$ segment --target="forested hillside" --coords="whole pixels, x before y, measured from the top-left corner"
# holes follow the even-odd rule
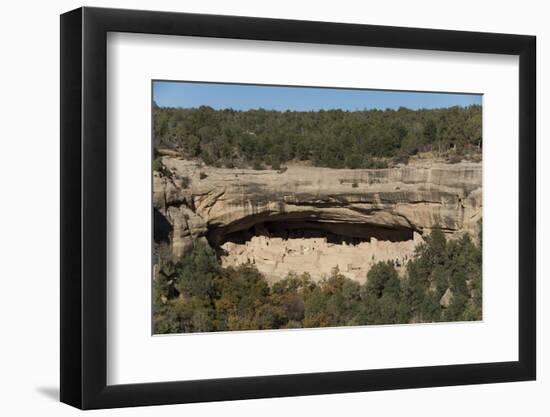
[[[409,157],[421,151],[450,155],[447,151],[451,150],[454,155],[462,156],[480,152],[482,138],[482,106],[456,107],[414,111],[410,109],[354,111],[333,110],[310,112],[255,110],[243,111],[227,110],[216,110],[205,106],[190,109],[160,108],[155,105],[153,109],[153,126],[155,149],[172,149],[187,158],[200,158],[208,165],[232,167],[279,168],[280,164],[290,161],[308,161],[316,166],[336,168],[384,168],[389,161],[406,162]]]
[[[418,246],[414,258],[408,262],[405,276],[400,279],[393,262],[379,262],[368,272],[366,283],[362,285],[341,275],[337,269],[317,283],[307,274],[300,275],[290,274],[270,287],[262,274],[251,264],[243,264],[236,268],[222,268],[212,248],[198,242],[190,253],[178,260],[172,258],[167,247],[155,246],[158,270],[153,286],[153,319],[154,333],[198,332],[240,330],[364,325],[473,320],[482,320],[481,249],[481,234],[476,245],[467,233],[460,239],[447,241],[441,230],[435,229],[427,238],[425,243]]]

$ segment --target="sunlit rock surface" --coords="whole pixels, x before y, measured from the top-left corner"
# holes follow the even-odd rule
[[[362,281],[373,261],[390,260],[402,264],[412,255],[414,248],[433,227],[439,226],[451,237],[467,232],[477,234],[482,211],[482,166],[478,163],[447,164],[428,162],[388,169],[368,170],[335,169],[290,165],[285,171],[217,168],[205,166],[199,162],[163,156],[163,164],[171,172],[169,176],[153,173],[153,202],[155,210],[155,225],[155,239],[168,241],[175,256],[182,256],[197,238],[206,241],[220,252],[224,266],[247,262],[253,263],[271,280],[284,278],[289,271],[308,272],[316,279],[337,266],[345,276]]]

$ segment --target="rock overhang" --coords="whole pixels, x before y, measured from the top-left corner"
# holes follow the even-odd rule
[[[328,169],[315,167],[291,166],[283,173],[269,170],[229,169],[205,166],[199,162],[164,156],[163,163],[171,172],[170,177],[154,172],[153,202],[155,209],[164,215],[171,227],[170,243],[175,256],[182,256],[195,239],[207,240],[214,247],[222,245],[231,234],[238,233],[266,223],[295,226],[302,221],[307,228],[329,230],[344,237],[367,238],[367,230],[377,228],[410,237],[413,232],[422,235],[437,226],[452,236],[466,232],[476,234],[482,213],[481,163],[442,164],[430,163],[417,166],[402,166],[394,168],[375,170]],[[184,176],[186,187],[182,186]]]

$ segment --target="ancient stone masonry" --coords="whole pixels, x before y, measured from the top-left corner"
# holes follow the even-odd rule
[[[414,252],[414,248],[434,226],[441,227],[450,238],[466,232],[477,234],[482,212],[481,163],[444,164],[428,162],[388,169],[372,170],[333,169],[290,165],[286,171],[217,168],[204,166],[199,162],[164,156],[162,162],[171,175],[154,174],[153,197],[156,224],[166,225],[165,237],[176,257],[183,255],[196,239],[205,241],[218,250],[225,266],[251,262],[271,280],[284,278],[289,271],[309,272],[315,280],[335,267],[350,278],[362,281],[373,262],[392,260],[401,268]]]
[[[368,271],[373,264],[380,261],[393,261],[399,270],[403,270],[406,263],[414,253],[415,246],[422,241],[421,236],[415,232],[414,239],[402,242],[379,241],[373,237],[370,242],[362,242],[355,245],[344,242],[340,244],[327,242],[327,238],[309,238],[305,237],[294,239],[271,238],[266,236],[254,236],[248,241],[243,244],[228,242],[224,243],[222,247],[226,255],[222,256],[222,266],[235,266],[245,263],[253,263],[271,282],[285,277],[290,272],[311,274],[313,279],[317,280],[329,274],[333,268],[338,268],[339,272],[349,278],[364,283]]]

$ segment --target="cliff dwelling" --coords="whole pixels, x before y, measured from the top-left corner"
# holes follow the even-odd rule
[[[272,282],[283,278],[290,272],[310,274],[315,281],[330,274],[335,266],[344,276],[363,283],[371,266],[380,261],[393,261],[397,268],[402,271],[414,252],[416,245],[422,241],[421,235],[414,230],[402,227],[391,228],[365,224],[341,223],[300,220],[293,220],[261,222],[245,229],[229,233],[220,238],[220,253],[223,266],[235,266],[247,263],[253,264]]]
[[[351,170],[296,166],[290,165],[284,173],[271,170],[235,169],[207,167],[198,162],[164,157],[163,162],[173,177],[154,174],[155,241],[169,243],[174,258],[183,257],[196,241],[206,242],[217,251],[224,267],[252,263],[271,282],[285,278],[289,272],[308,272],[314,280],[320,279],[335,267],[348,278],[363,282],[372,265],[380,261],[393,261],[400,272],[404,272],[405,266],[426,233],[436,226],[443,228],[449,238],[467,232],[476,237],[482,212],[481,186],[481,164],[468,163],[415,165],[379,170]],[[179,181],[180,177],[188,179],[184,187]]]

